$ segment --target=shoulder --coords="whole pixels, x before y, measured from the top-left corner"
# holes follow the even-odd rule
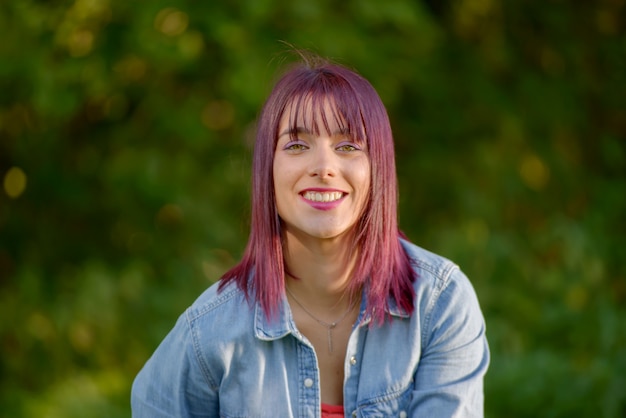
[[[415,293],[416,313],[421,324],[422,345],[425,350],[429,347],[456,347],[464,345],[469,341],[480,340],[484,339],[485,331],[484,318],[479,303],[477,295],[469,279],[455,263],[443,257],[423,249],[413,244],[403,241],[402,243],[414,266],[417,276],[415,283]]]
[[[458,265],[447,258],[429,251],[405,240],[401,240],[402,246],[409,257],[413,268],[416,274],[415,291],[429,289],[432,291],[440,291],[448,287],[452,284],[463,287],[472,287],[468,279],[462,272]]]
[[[459,268],[454,262],[444,257],[429,251],[408,241],[401,239],[401,243],[405,251],[410,259],[414,269],[418,275],[418,277],[424,275],[431,276],[439,280],[446,280],[449,276],[451,272]]]
[[[216,282],[204,291],[187,309],[186,314],[189,321],[193,321],[203,317],[213,315],[225,310],[241,308],[241,304],[246,302],[246,297],[239,287],[233,281],[220,289],[220,282]]]
[[[469,315],[478,318],[482,323],[482,317],[476,293],[471,282],[456,263],[444,257],[424,249],[405,240],[401,240],[403,246],[410,259],[416,274],[416,280],[414,284],[416,308],[421,314],[421,318],[429,324],[433,317],[450,315],[462,317]]]
[[[221,375],[224,371],[225,364],[229,364],[237,346],[251,346],[254,341],[254,331],[255,301],[248,301],[243,291],[233,281],[220,289],[218,281],[201,294],[187,309],[183,315],[188,331],[188,343],[192,347],[200,366],[207,374],[211,374],[215,382],[219,380]]]
[[[232,282],[221,288],[217,282],[204,291],[187,309],[184,314],[188,326],[194,339],[204,341],[218,336],[234,338],[239,335],[249,333],[252,328],[254,318],[255,306],[254,301],[250,301],[236,283]]]
[[[159,349],[166,347],[174,347],[169,351],[176,352],[189,351],[198,356],[211,349],[212,345],[229,340],[233,340],[251,331],[254,308],[250,306],[243,292],[234,283],[219,289],[219,281],[208,288],[180,315],[173,328],[161,343]]]

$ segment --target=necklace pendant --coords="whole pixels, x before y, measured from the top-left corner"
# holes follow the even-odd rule
[[[285,287],[286,291],[300,308],[308,315],[318,323],[327,329],[328,337],[328,347],[329,353],[333,354],[332,331],[340,322],[344,320],[347,316],[353,309],[356,304],[356,300],[355,299],[341,317],[334,322],[330,323],[324,321],[318,318],[305,307],[295,296],[290,290],[289,287]]]
[[[333,354],[332,353],[333,351],[332,340],[332,329],[334,326],[328,328],[328,343],[329,353]]]

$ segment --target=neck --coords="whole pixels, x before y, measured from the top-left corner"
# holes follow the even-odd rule
[[[343,298],[347,289],[356,260],[357,252],[354,248],[352,240],[346,237],[330,240],[317,240],[313,242],[306,242],[286,231],[284,238],[284,249],[285,267],[287,272],[286,283],[295,294],[305,300],[315,300],[317,305],[324,305],[328,307],[335,307],[349,303],[348,298]]]

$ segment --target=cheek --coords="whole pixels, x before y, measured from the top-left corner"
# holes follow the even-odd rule
[[[278,192],[283,191],[278,188],[280,187],[287,187],[292,179],[293,175],[288,168],[278,162],[274,167],[273,174],[273,178],[275,187]]]
[[[280,158],[276,158],[274,159],[273,170],[273,177],[274,185],[276,186],[285,182],[285,175],[284,164],[281,164]]]
[[[279,165],[275,158],[273,166],[272,178],[273,184],[273,195],[275,206],[278,212],[280,212],[282,200],[281,195],[281,176],[279,171],[277,168]]]
[[[369,190],[371,181],[371,170],[369,161],[363,162],[354,167],[352,171],[354,178],[355,183],[367,194]]]
[[[371,181],[371,170],[369,161],[365,161],[354,165],[351,170],[352,179],[352,183],[358,196],[358,205],[360,206],[360,210],[363,210],[369,198]]]
[[[281,211],[288,207],[290,201],[294,198],[293,194],[294,188],[294,181],[295,177],[293,171],[280,160],[276,158],[273,171],[274,199],[278,209]]]

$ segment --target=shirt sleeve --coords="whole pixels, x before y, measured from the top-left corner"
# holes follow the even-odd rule
[[[218,417],[219,403],[216,386],[212,381],[205,368],[201,367],[186,315],[181,315],[175,326],[165,338],[137,376],[132,386],[131,399],[132,416],[136,418],[197,417]]]
[[[409,416],[448,417],[484,417],[483,379],[489,365],[489,351],[485,331],[485,322],[474,290],[468,278],[456,267],[439,290],[433,294],[433,299],[426,311],[424,329],[422,336],[422,352],[419,364],[415,375],[413,396]]]

